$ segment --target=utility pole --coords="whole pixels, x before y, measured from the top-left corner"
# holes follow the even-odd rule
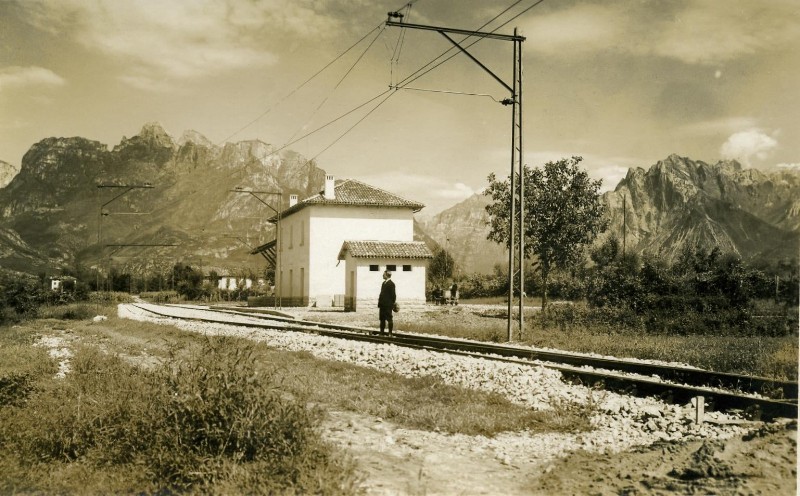
[[[113,255],[119,251],[124,248],[131,247],[174,247],[180,245],[174,244],[137,244],[106,244],[104,248],[116,248],[108,254],[108,265],[110,268],[111,259]],[[130,292],[132,293],[133,281],[134,276],[135,275],[131,274],[130,288]]]
[[[103,216],[108,215],[108,213],[103,214],[103,208],[115,201],[134,189],[153,189],[154,187],[151,183],[146,182],[142,184],[127,185],[109,184],[98,184],[97,189],[112,188],[118,188],[123,190],[123,191],[104,203],[99,207],[98,220],[97,243],[101,250],[101,252],[98,258],[98,270],[96,276],[96,287],[99,292],[100,276],[100,267],[103,257],[103,248],[101,244],[102,230],[102,222]]]
[[[272,210],[277,216],[277,221],[275,225],[276,249],[277,253],[276,258],[275,277],[275,286],[277,289],[277,297],[274,301],[276,307],[282,307],[282,284],[278,284],[278,280],[280,276],[281,262],[282,240],[279,235],[280,231],[281,214],[283,202],[282,197],[283,193],[279,191],[262,191],[244,190],[241,186],[237,186],[234,190],[230,190],[230,192],[237,193],[242,193],[249,194],[263,204]],[[279,210],[275,208],[265,200],[258,196],[259,194],[264,195],[278,196],[278,206]]]
[[[523,331],[524,283],[524,176],[522,94],[523,85],[522,60],[522,43],[526,39],[518,35],[515,27],[513,35],[506,35],[490,32],[484,32],[408,23],[402,22],[403,14],[389,11],[386,26],[414,29],[436,31],[497,81],[510,93],[510,97],[500,101],[504,105],[512,107],[511,172],[510,176],[511,186],[509,249],[509,268],[508,273],[509,281],[507,331],[507,340],[512,341],[513,301],[515,286],[519,294],[518,323],[520,335]],[[513,83],[509,85],[456,41],[447,33],[487,39],[513,42]]]
[[[627,199],[626,195],[623,195],[623,258],[625,257],[626,253],[626,236],[627,232],[626,223],[626,213],[627,209],[626,204]]]

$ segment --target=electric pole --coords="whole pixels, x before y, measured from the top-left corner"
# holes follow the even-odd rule
[[[507,340],[512,341],[513,301],[515,286],[519,294],[518,323],[520,335],[523,331],[524,283],[524,176],[522,95],[523,91],[522,54],[522,43],[526,39],[518,35],[515,27],[513,35],[505,35],[492,32],[484,32],[416,24],[402,22],[403,14],[389,11],[386,26],[433,31],[437,32],[491,76],[510,93],[510,97],[500,101],[504,105],[512,107],[511,171],[510,177],[511,185],[509,255],[509,267],[508,272],[509,282],[507,328]],[[447,33],[503,41],[511,41],[513,45],[513,83],[509,85],[456,41]]]
[[[276,214],[277,218],[275,225],[275,238],[276,260],[274,281],[277,292],[277,297],[274,301],[275,307],[282,307],[282,284],[278,284],[278,279],[282,278],[280,274],[281,266],[281,261],[282,241],[279,236],[280,232],[281,213],[283,204],[282,197],[283,193],[279,191],[260,191],[246,190],[239,186],[229,192],[238,193],[242,193],[249,194],[263,204],[272,210]],[[278,196],[278,209],[257,195],[260,194],[274,196]]]
[[[103,208],[131,191],[135,189],[152,189],[155,187],[148,182],[141,184],[129,185],[107,184],[98,184],[97,189],[110,188],[118,188],[123,189],[123,191],[104,203],[99,207],[98,220],[97,243],[101,251],[98,260],[98,268],[96,278],[96,287],[99,292],[100,276],[100,265],[102,264],[103,254],[103,248],[101,244],[102,230],[102,220],[104,215],[109,215],[103,213]]]

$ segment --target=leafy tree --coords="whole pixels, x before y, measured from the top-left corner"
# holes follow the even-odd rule
[[[590,244],[600,232],[604,231],[607,225],[599,198],[600,181],[592,181],[586,172],[578,167],[582,157],[574,157],[544,164],[543,168],[524,168],[525,194],[525,219],[522,231],[525,237],[525,258],[537,255],[542,283],[543,309],[547,303],[547,282],[552,269],[559,268],[565,269],[579,260],[584,247]],[[485,208],[490,216],[490,231],[488,239],[510,246],[509,208],[512,193],[509,179],[499,181],[493,173],[488,179],[490,184],[484,193],[494,201]]]
[[[447,280],[451,278],[455,271],[455,261],[448,251],[441,249],[435,253],[428,267],[428,280],[433,284],[445,285]]]

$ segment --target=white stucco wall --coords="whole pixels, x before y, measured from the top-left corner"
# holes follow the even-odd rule
[[[279,265],[278,283],[275,292],[283,298],[299,298],[308,296],[309,252],[310,241],[309,236],[309,209],[304,209],[288,217],[281,220],[279,234],[279,250],[277,262]]]
[[[347,256],[344,262],[347,282],[346,298],[352,297],[355,293],[357,308],[377,307],[377,302],[383,280],[383,273],[389,264],[396,265],[397,270],[392,273],[392,280],[395,285],[397,300],[401,305],[406,304],[425,304],[425,294],[426,274],[428,261],[417,259],[366,259]],[[370,271],[370,265],[378,265],[378,271]],[[411,271],[403,271],[403,265],[411,265]],[[351,284],[351,275],[355,273],[355,284]]]
[[[312,302],[319,294],[328,297],[338,294],[345,294],[345,263],[337,260],[339,252],[345,240],[413,241],[413,213],[411,209],[318,205],[307,207],[281,220],[282,249],[280,253],[283,278],[279,278],[279,289],[282,297],[297,297],[306,295]],[[305,276],[301,289],[300,283],[301,268]],[[294,281],[289,281],[290,270]]]

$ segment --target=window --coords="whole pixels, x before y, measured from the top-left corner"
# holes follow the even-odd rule
[[[293,248],[294,227],[294,226],[293,222],[291,225],[290,223],[289,240],[289,244],[288,248],[291,249]]]
[[[404,265],[403,264],[402,269],[404,272],[412,271],[412,266],[410,265]]]
[[[396,267],[396,265],[387,265],[386,268],[387,271],[393,272],[397,270]]]
[[[370,265],[369,268],[370,271],[379,271],[379,266],[377,265]]]

